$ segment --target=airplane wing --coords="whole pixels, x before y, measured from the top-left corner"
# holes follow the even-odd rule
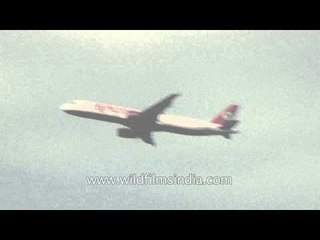
[[[145,132],[147,133],[143,133],[140,137],[144,142],[153,145],[151,146],[155,146],[156,145],[152,137],[150,132]]]
[[[129,116],[128,119],[130,121],[130,125],[129,127],[133,129],[138,132],[139,132],[139,137],[145,142],[154,146],[155,146],[155,143],[151,135],[152,129],[157,120],[158,115],[162,113],[164,110],[170,106],[174,99],[180,95],[180,94],[175,93],[177,94],[171,94],[166,97],[153,105],[149,107],[137,115]]]
[[[175,93],[169,95],[163,99],[151,106],[141,112],[140,116],[146,117],[149,119],[153,119],[151,120],[156,121],[158,115],[160,114],[167,108],[171,105],[174,99],[180,95],[179,93]]]

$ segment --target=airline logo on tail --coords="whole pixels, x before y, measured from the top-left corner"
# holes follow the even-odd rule
[[[226,120],[232,120],[234,115],[232,112],[225,112],[222,117]]]
[[[230,104],[222,111],[215,116],[211,121],[213,123],[218,124],[223,126],[224,125],[229,121],[235,119],[237,113],[239,108],[239,106],[235,104]]]

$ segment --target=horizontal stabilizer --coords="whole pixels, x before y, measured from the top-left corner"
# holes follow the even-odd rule
[[[236,126],[240,121],[238,120],[228,120],[230,121],[226,121],[224,124],[220,129],[225,130],[229,130]]]

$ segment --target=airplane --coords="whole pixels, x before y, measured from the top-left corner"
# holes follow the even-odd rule
[[[65,103],[60,106],[61,110],[68,114],[80,117],[119,124],[125,127],[117,129],[117,135],[122,138],[139,138],[146,143],[154,146],[156,145],[152,135],[153,132],[168,132],[178,134],[196,136],[203,136],[220,135],[227,139],[231,139],[231,135],[240,132],[232,129],[240,122],[235,119],[239,108],[239,106],[235,104],[230,104],[209,121],[206,121],[171,115],[163,114],[164,110],[170,106],[175,98],[181,95],[178,93],[173,93],[160,100],[160,101],[141,111],[137,109],[118,106],[116,105],[84,100],[75,100]]]

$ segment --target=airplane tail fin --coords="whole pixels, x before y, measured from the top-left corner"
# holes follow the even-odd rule
[[[235,119],[239,109],[239,106],[235,104],[230,104],[222,111],[217,114],[210,122],[221,125],[222,126],[221,129],[225,130],[229,130],[235,126],[239,121]]]

